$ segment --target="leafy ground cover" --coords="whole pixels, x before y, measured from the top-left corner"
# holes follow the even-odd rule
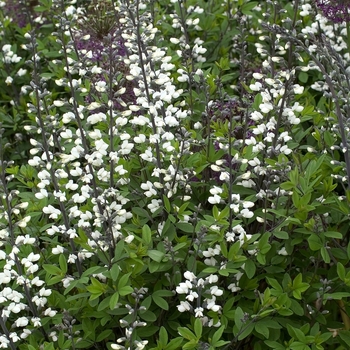
[[[126,349],[175,350],[179,349],[294,350],[347,350],[350,343],[350,190],[349,132],[350,128],[350,45],[349,2],[329,0],[258,1],[240,0],[114,0],[68,1],[60,0],[1,1],[0,162],[0,348],[27,350],[80,349]]]

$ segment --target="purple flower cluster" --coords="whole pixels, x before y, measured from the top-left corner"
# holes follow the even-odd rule
[[[10,17],[14,23],[15,22],[20,28],[23,28],[29,23],[28,16],[32,16],[35,17],[35,14],[33,10],[33,7],[37,5],[39,3],[37,1],[33,0],[27,2],[18,0],[7,0],[6,2],[5,0],[5,5],[3,8],[4,15]]]
[[[350,22],[350,1],[348,0],[315,0],[316,5],[323,13],[325,17],[329,19],[335,23]]]
[[[123,58],[127,56],[127,50],[121,35],[121,28],[118,19],[116,18],[111,6],[106,2],[95,2],[86,10],[86,17],[80,21],[80,25],[74,36],[75,46],[82,56],[82,60],[86,62],[88,67],[94,64],[103,69],[100,74],[96,74],[91,78],[92,83],[99,81],[106,81],[106,75],[109,75],[109,79],[111,78],[110,73],[115,78],[121,74],[125,77],[128,73],[127,65],[123,62]],[[119,83],[118,90],[121,86],[126,89],[121,97],[113,99],[113,105],[114,109],[119,110],[123,109],[120,99],[125,103],[134,102],[136,98],[133,90],[134,86],[133,82],[122,78],[123,83]],[[90,93],[85,100],[89,103],[95,101],[96,96],[102,95],[92,86]]]

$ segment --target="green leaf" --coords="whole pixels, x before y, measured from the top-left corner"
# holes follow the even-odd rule
[[[159,343],[161,344],[162,348],[165,348],[168,342],[168,335],[166,330],[162,325],[159,331]]]
[[[290,308],[295,314],[299,316],[303,316],[305,314],[305,310],[304,309],[295,299],[291,299],[291,303]]]
[[[223,307],[223,314],[227,314],[225,313],[232,311],[234,302],[235,302],[235,297],[231,297],[233,298],[228,299],[225,303]]]
[[[44,350],[55,350],[55,348],[53,344],[54,343],[47,344],[46,342],[45,345]]]
[[[115,249],[114,256],[114,262],[118,261],[122,258],[124,250],[125,241],[124,240],[120,240],[117,244]]]
[[[129,283],[129,278],[131,274],[131,272],[128,273],[123,275],[120,279],[118,283],[118,290],[125,286]]]
[[[251,10],[258,5],[258,2],[253,1],[251,2],[249,1],[242,5],[241,10],[241,12],[245,15],[252,15],[252,14]]]
[[[320,237],[315,234],[311,234],[309,238],[308,239],[309,246],[312,251],[317,251],[321,249],[324,246],[320,238]]]
[[[109,307],[111,296],[108,296],[110,297],[105,298],[98,304],[97,311],[102,311]]]
[[[273,234],[276,238],[281,239],[287,239],[289,238],[289,234],[287,232],[283,231],[274,231]]]
[[[330,257],[328,251],[326,247],[322,247],[320,251],[321,253],[321,257],[322,255],[323,261],[327,264],[331,263],[330,262]]]
[[[135,290],[130,286],[125,286],[119,289],[118,290],[119,295],[121,296],[125,296],[130,294]]]
[[[246,260],[244,269],[246,273],[248,278],[251,279],[254,277],[256,270],[256,266],[253,260],[247,259],[249,260]]]
[[[111,335],[113,331],[111,329],[107,329],[103,331],[97,336],[96,341],[97,342],[105,341],[108,340],[109,336]]]
[[[64,277],[63,275],[59,276],[55,276],[49,279],[47,283],[47,285],[53,285],[59,282],[61,282]]]
[[[152,298],[155,303],[156,304],[161,308],[165,310],[169,310],[169,306],[167,301],[161,297],[156,295],[152,295]]]
[[[197,340],[195,334],[192,333],[188,328],[184,327],[179,327],[178,329],[178,333],[184,338],[188,340],[192,340],[196,341]]]
[[[133,213],[140,217],[144,217],[145,218],[150,219],[150,215],[149,214],[146,210],[139,207],[133,207],[132,210]]]
[[[59,257],[59,264],[61,269],[64,275],[65,274],[67,273],[67,262],[65,257],[64,254],[60,254]]]
[[[140,317],[147,322],[150,322],[151,323],[156,321],[157,320],[157,316],[151,311],[148,310],[142,313],[140,313]]]
[[[241,340],[245,338],[251,334],[254,329],[254,323],[248,323],[250,324],[246,325],[242,328],[242,332],[239,334],[238,339],[239,340]]]
[[[262,335],[267,339],[269,338],[269,331],[268,327],[264,324],[264,320],[261,320],[263,321],[257,323],[256,325],[255,323],[255,330]]]
[[[186,242],[181,242],[183,243],[178,243],[173,249],[174,252],[179,250],[185,247],[185,245],[186,247],[188,243]]]
[[[297,350],[311,350],[311,348],[305,344],[306,343],[295,341],[297,342],[293,342],[290,346],[290,349]]]
[[[197,317],[194,323],[194,328],[195,334],[198,340],[199,339],[200,339],[202,335],[202,329],[203,329],[201,320],[198,318]]]
[[[110,271],[110,275],[113,281],[115,282],[118,278],[120,272],[120,268],[118,264],[114,263],[111,268]]]
[[[68,302],[78,299],[82,298],[86,298],[90,296],[91,294],[87,292],[85,293],[81,293],[75,294],[66,298],[66,302]]]
[[[280,350],[284,350],[286,349],[285,346],[281,345],[281,344],[274,341],[266,340],[265,343],[267,345],[271,348],[269,349]]]
[[[305,342],[305,335],[300,329],[293,327],[289,324],[287,324],[287,329],[290,336],[302,342]]]
[[[119,294],[120,293],[116,292],[111,296],[109,303],[109,306],[110,310],[116,309],[115,308],[119,300]]]
[[[294,298],[301,300],[301,293],[307,290],[310,286],[308,283],[303,283],[302,280],[302,275],[300,272],[295,278],[293,281],[292,290],[293,288],[293,294]]]
[[[267,280],[269,285],[270,285],[276,290],[282,293],[283,291],[282,287],[278,282],[277,280],[269,277],[266,277]]]
[[[345,280],[346,272],[344,265],[342,263],[338,262],[337,265],[337,273],[340,279],[343,281]]]
[[[241,329],[243,323],[242,322],[243,317],[244,319],[244,314],[243,310],[239,307],[237,307],[235,311],[235,319],[234,317],[235,324],[238,329]]]
[[[339,333],[338,334],[342,340],[346,343],[347,347],[350,343],[350,331],[348,330],[341,330],[337,332]]]
[[[171,340],[168,345],[163,349],[165,350],[178,350],[183,342],[183,339],[181,337],[177,337],[177,338]]]
[[[163,259],[165,255],[164,253],[156,250],[148,250],[147,255],[153,260],[160,263]]]
[[[58,267],[54,265],[44,264],[43,263],[43,267],[45,271],[52,275],[63,275],[63,274],[62,270]]]
[[[106,271],[106,267],[96,266],[95,266],[88,268],[82,275],[82,277],[90,276],[90,275],[102,273],[105,271]]]
[[[211,341],[211,344],[214,348],[218,346],[217,343],[221,338],[222,335],[225,328],[225,327],[223,324],[214,334]]]
[[[142,228],[142,238],[145,244],[147,245],[151,245],[152,241],[152,233],[150,228],[146,223]]]
[[[92,342],[87,340],[79,340],[79,341],[74,344],[76,345],[74,345],[76,349],[87,349],[91,347],[92,346]],[[55,348],[51,349],[54,350],[54,349]]]
[[[194,229],[194,226],[188,223],[182,223],[180,222],[176,224],[177,229],[178,229],[186,233],[193,233]]]
[[[158,290],[152,293],[153,297],[155,294],[155,296],[164,297],[173,297],[174,295],[174,293],[172,291],[168,290]]]
[[[309,76],[306,72],[301,71],[300,73],[299,71],[298,78],[303,84],[307,83]]]
[[[327,231],[322,234],[326,237],[338,239],[342,239],[343,237],[343,236],[340,232],[334,231]]]
[[[167,196],[165,195],[163,195],[163,202],[165,207],[165,211],[166,209],[167,213],[170,213],[171,211],[171,207],[170,202]]]
[[[325,293],[324,295],[324,299],[327,300],[327,299],[332,300],[330,299],[340,300],[344,298],[348,298],[350,295],[350,293],[348,292],[336,292],[332,293]]]

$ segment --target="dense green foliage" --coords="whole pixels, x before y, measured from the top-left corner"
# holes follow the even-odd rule
[[[27,350],[82,349],[148,349],[152,350],[203,349],[347,350],[350,343],[350,194],[349,115],[350,67],[349,22],[332,23],[311,1],[175,0],[9,1],[1,1],[0,158],[0,311],[0,348]]]

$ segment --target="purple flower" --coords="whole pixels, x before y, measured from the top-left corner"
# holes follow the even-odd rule
[[[323,13],[325,17],[329,19],[335,23],[348,22],[350,22],[350,1],[348,0],[315,0],[316,5]]]
[[[5,5],[3,8],[4,14],[9,17],[21,28],[25,27],[29,22],[28,16],[31,16],[36,17],[32,7],[37,6],[38,2],[34,0],[28,2],[28,6],[26,3],[19,0],[7,0],[6,2],[5,0]]]
[[[106,79],[106,75],[111,79],[116,79],[121,73],[123,77],[118,86],[113,87],[113,91],[108,92],[113,94],[122,87],[125,88],[124,94],[112,98],[113,108],[120,111],[125,109],[123,103],[134,103],[136,99],[133,89],[134,83],[125,79],[129,72],[128,68],[122,59],[128,54],[125,43],[121,35],[122,28],[119,22],[119,15],[114,13],[112,5],[104,1],[99,2],[95,0],[87,9],[84,17],[79,21],[79,25],[75,31],[74,39],[77,49],[81,56],[81,61],[86,63],[86,67],[93,65],[99,66],[101,72],[90,77],[92,84],[90,93],[85,99],[89,103],[101,98],[101,92],[94,87],[95,83],[106,81],[108,87],[109,83]]]

